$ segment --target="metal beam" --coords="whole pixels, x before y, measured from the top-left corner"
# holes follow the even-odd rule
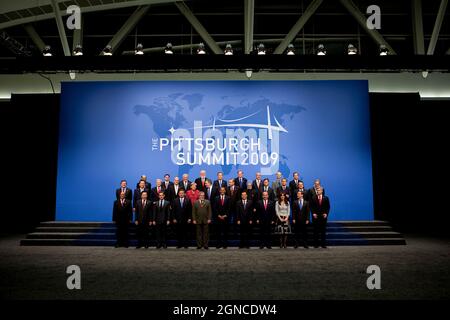
[[[436,45],[439,35],[442,24],[445,14],[446,9],[448,2],[448,0],[441,0],[441,1],[438,13],[435,22],[430,42],[428,47],[427,54],[428,55],[433,55],[435,50]]]
[[[79,29],[74,29],[73,34],[72,52],[74,51],[76,46],[79,45],[83,46],[83,32],[84,20],[82,14],[81,17],[81,28]]]
[[[51,0],[51,3],[56,21],[58,29],[59,34],[61,41],[64,53],[65,56],[69,56],[71,55],[66,35],[65,30],[64,24],[62,20],[62,18],[57,1],[58,0]]]
[[[310,18],[316,11],[323,1],[324,0],[313,0],[306,9],[298,20],[285,37],[275,50],[273,54],[281,54],[285,51],[287,47],[294,39]]]
[[[23,27],[31,39],[38,49],[38,50],[42,52],[45,46],[45,44],[44,42],[36,31],[32,24],[24,24]]]
[[[389,53],[395,55],[396,53],[393,49],[386,41],[380,33],[375,29],[371,30],[367,28],[365,15],[361,13],[356,5],[350,0],[340,0],[341,3],[349,12],[356,20],[360,25],[373,39],[376,42],[380,45],[384,45],[389,51]]]
[[[187,5],[183,2],[175,2],[175,4],[179,10],[185,17],[189,21],[192,26],[215,54],[222,54],[223,51],[217,44],[211,36],[200,22],[195,16]]]
[[[140,20],[147,12],[150,7],[151,6],[142,6],[137,8],[108,43],[107,45],[110,45],[112,49],[112,52],[115,52],[117,48],[118,48],[125,38],[133,29]]]
[[[422,55],[425,54],[424,34],[423,30],[422,7],[421,0],[412,0],[412,16],[413,36],[414,50],[414,54],[418,54]]]
[[[249,54],[252,50],[253,46],[254,21],[254,0],[245,0],[244,3],[244,50],[245,54]]]

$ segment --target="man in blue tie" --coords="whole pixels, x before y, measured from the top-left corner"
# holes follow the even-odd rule
[[[173,200],[172,205],[172,223],[175,228],[177,239],[177,248],[188,248],[188,236],[189,226],[191,225],[192,217],[192,207],[191,203],[189,199],[185,197],[185,193],[184,189],[179,189],[178,197]]]
[[[292,204],[292,208],[293,218],[292,222],[294,226],[295,236],[296,234],[294,248],[298,248],[299,240],[301,239],[304,248],[308,248],[307,237],[307,228],[310,222],[310,206],[308,201],[304,199],[304,194],[302,191],[298,191],[296,196],[296,200]]]

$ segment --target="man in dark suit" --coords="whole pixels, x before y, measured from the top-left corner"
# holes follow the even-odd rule
[[[315,179],[313,187],[309,189],[308,193],[308,197],[310,201],[315,196],[317,196],[319,188],[320,189],[322,189],[322,195],[325,196],[325,190],[322,186],[320,180],[321,179]]]
[[[116,227],[116,237],[117,241],[115,246],[116,248],[121,246],[128,247],[128,238],[129,236],[128,231],[128,227],[131,222],[133,217],[132,208],[132,204],[131,200],[126,199],[125,192],[122,192],[117,200],[114,201],[113,210],[113,221]]]
[[[210,201],[205,200],[205,195],[203,191],[199,192],[199,199],[193,204],[192,213],[192,222],[196,227],[197,249],[202,249],[200,248],[208,249],[209,235],[209,225],[211,222],[212,213],[212,209]]]
[[[282,178],[281,182],[281,186],[277,191],[278,198],[279,198],[281,193],[285,194],[287,200],[290,202],[290,190],[288,186],[287,187],[287,182],[286,178]]]
[[[308,201],[304,199],[304,194],[302,191],[298,191],[296,196],[296,200],[292,202],[292,207],[293,223],[296,236],[294,248],[298,248],[299,239],[301,238],[304,248],[308,248],[307,239],[307,227],[310,221],[310,206]]]
[[[223,173],[219,171],[217,174],[217,180],[215,180],[213,184],[213,188],[216,190],[220,190],[221,187],[227,187],[227,183],[226,180],[223,179]]]
[[[263,192],[263,199],[258,201],[257,208],[257,218],[256,222],[260,228],[260,249],[263,249],[265,245],[269,249],[271,249],[271,241],[272,243],[271,234],[271,229],[275,222],[275,211],[274,202],[270,201],[269,198],[268,192]]]
[[[165,192],[166,194],[166,200],[167,200],[172,203],[174,199],[178,196],[178,192],[183,189],[180,184],[179,178],[177,177],[175,177],[173,182],[169,187],[169,189]]]
[[[125,193],[125,199],[129,200],[130,204],[132,201],[132,191],[131,189],[127,187],[127,181],[125,180],[121,180],[120,187],[121,188],[116,189],[116,200],[120,199],[120,196],[122,192]]]
[[[181,186],[185,191],[186,193],[189,189],[190,190],[191,181],[189,179],[189,175],[187,174],[183,174],[182,176],[182,180],[180,184]]]
[[[258,191],[253,189],[252,184],[252,182],[248,181],[247,184],[247,189],[243,190],[247,192],[247,199],[252,201],[253,205],[254,207],[259,199],[260,200],[258,197],[259,197]]]
[[[255,179],[252,183],[252,188],[258,192],[260,198],[261,198],[263,183],[260,172],[257,172],[256,175]]]
[[[229,179],[228,182],[228,186],[226,192],[227,195],[230,199],[230,218],[229,216],[230,223],[234,223],[235,219],[236,211],[236,205],[238,200],[239,202],[240,198],[240,191],[239,187],[234,184],[234,179]]]
[[[269,196],[269,200],[274,201],[275,201],[275,193],[271,187],[269,185],[269,179],[267,178],[266,177],[263,181],[263,183],[262,192],[268,192]],[[259,200],[263,199],[262,198],[262,193],[261,194],[261,198]]]
[[[141,177],[139,181],[137,182],[136,187],[137,188],[139,188],[140,182],[141,181],[143,180],[145,184],[145,188],[149,190],[151,190],[151,183],[147,182],[147,176],[145,175],[141,175]]]
[[[170,186],[174,184],[170,181],[170,174],[167,174],[167,172],[164,176],[164,180],[162,184],[162,187],[164,191],[169,190]],[[167,192],[166,195],[167,197]]]
[[[317,189],[317,194],[312,197],[310,205],[313,219],[314,239],[314,242],[316,249],[319,245],[319,235],[322,248],[326,248],[326,225],[330,210],[330,202],[328,197],[323,195],[322,192],[323,192],[321,188]]]
[[[148,193],[151,191],[145,187],[147,186],[146,185],[144,180],[141,180],[138,186],[134,192],[133,207],[133,211],[135,211],[137,203],[141,200],[141,196],[143,192],[146,192],[148,196]]]
[[[158,200],[159,200],[159,194],[160,192],[164,192],[166,195],[166,191],[168,194],[168,191],[163,189],[162,182],[162,180],[160,179],[156,179],[156,185],[155,187],[151,189],[150,198],[151,201],[154,202]]]
[[[215,222],[217,233],[217,243],[216,248],[218,249],[222,247],[225,249],[228,247],[228,235],[230,212],[230,198],[226,194],[226,187],[221,187],[219,192],[220,194],[215,198],[214,205],[214,212]]]
[[[170,205],[169,201],[165,200],[165,193],[161,190],[158,195],[158,199],[153,205],[153,212],[151,222],[155,227],[156,239],[156,248],[159,249],[162,247],[167,249],[166,237],[167,231],[167,227],[170,223]]]
[[[185,197],[185,193],[184,189],[180,189],[178,195],[172,203],[172,224],[175,228],[176,233],[177,237],[177,248],[188,248],[188,236],[189,226],[191,222],[192,218],[192,205],[188,198]]]
[[[242,170],[238,170],[237,172],[237,176],[234,180],[234,185],[238,187],[242,190],[244,190],[246,187],[247,183],[247,179],[243,176],[243,172]]]
[[[295,191],[294,195],[297,195],[298,192],[302,192],[304,200],[309,201],[309,192],[304,186],[304,185],[303,181],[300,181],[299,180],[297,189]],[[295,199],[296,197],[297,196],[292,196],[292,199]]]
[[[218,192],[218,190],[215,190],[210,180],[208,179],[206,179],[204,189],[205,195],[205,199],[208,200],[212,203],[214,202],[215,197]]]
[[[298,187],[299,178],[299,174],[297,171],[293,173],[293,180],[292,180],[289,182],[290,198],[294,200],[296,199],[296,196],[295,191]]]
[[[195,182],[197,185],[197,190],[205,192],[205,184],[207,179],[206,175],[206,171],[205,170],[201,170],[200,173],[200,177],[198,177],[195,181]]]
[[[136,248],[137,250],[143,246],[147,249],[149,245],[149,236],[150,222],[152,214],[152,207],[151,203],[148,199],[148,194],[145,190],[141,195],[141,199],[136,203],[135,220],[137,241],[138,241]]]
[[[237,224],[240,230],[240,243],[239,248],[250,248],[249,237],[251,233],[251,228],[253,223],[254,217],[254,206],[252,200],[249,201],[246,190],[241,193],[241,200],[237,202]]]

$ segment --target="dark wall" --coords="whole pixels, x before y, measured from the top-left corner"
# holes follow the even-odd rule
[[[450,100],[432,100],[421,101],[418,94],[397,94],[375,93],[370,95],[372,136],[372,145],[375,209],[377,219],[391,221],[394,226],[401,231],[410,232],[422,232],[446,235],[450,234],[447,230],[450,219],[450,213],[445,203],[449,193],[449,188],[444,176],[447,171],[450,158],[448,154],[448,124],[447,117]]]
[[[444,178],[449,162],[447,135],[448,129],[446,111],[450,106],[450,101],[421,101],[418,94],[397,94],[375,93],[370,96],[375,215],[376,219],[391,221],[399,231],[436,233],[447,235],[447,230],[450,220],[450,213],[446,204],[449,188]],[[55,211],[59,106],[59,95],[45,94],[30,94],[28,95],[13,95],[10,102],[0,102],[0,124],[3,132],[1,159],[8,209],[3,205],[1,212],[1,231],[28,231],[40,221],[53,220]]]
[[[7,193],[8,204],[1,209],[1,231],[28,231],[40,221],[54,220],[56,196],[56,177],[59,109],[59,95],[47,94],[35,94],[19,95],[13,94],[10,102],[3,102],[0,106],[0,123],[3,133],[1,158],[2,180],[5,184]]]

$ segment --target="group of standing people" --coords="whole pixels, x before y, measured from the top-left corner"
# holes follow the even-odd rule
[[[263,179],[260,172],[256,173],[255,179],[251,181],[245,178],[242,170],[238,170],[236,178],[225,180],[222,172],[218,172],[214,181],[208,178],[205,170],[200,170],[200,177],[190,182],[188,174],[184,174],[181,180],[176,176],[172,182],[169,174],[165,174],[164,179],[157,179],[154,188],[143,174],[134,191],[129,188],[126,180],[122,180],[120,186],[116,191],[116,198],[113,208],[113,220],[116,225],[117,239],[116,247],[123,246],[128,247],[129,225],[134,222],[136,226],[137,248],[149,247],[150,231],[154,230],[157,248],[167,248],[167,232],[170,227],[174,230],[177,238],[177,248],[188,248],[190,230],[194,225],[198,249],[208,249],[210,225],[215,226],[216,248],[228,248],[229,228],[233,224],[238,226],[240,237],[239,248],[250,248],[250,237],[256,229],[259,233],[259,248],[272,248],[272,232],[280,234],[280,248],[287,248],[287,236],[293,232],[295,241],[294,247],[301,245],[308,249],[308,225],[312,223],[314,234],[314,247],[326,247],[326,225],[330,209],[330,202],[318,178],[310,189],[306,189],[297,172],[293,173],[293,179],[288,183],[281,173],[277,172],[275,181],[271,184],[268,178]]]

